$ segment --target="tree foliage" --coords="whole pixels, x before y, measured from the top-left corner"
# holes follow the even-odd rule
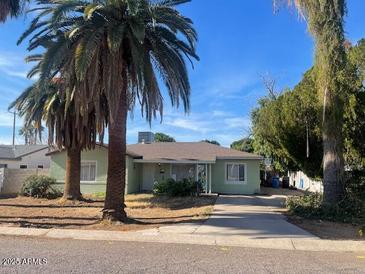
[[[254,151],[253,143],[253,139],[249,137],[247,137],[233,142],[230,146],[233,149],[250,153],[253,153]]]
[[[262,98],[259,102],[259,107],[252,112],[254,143],[255,151],[267,157],[273,157],[275,168],[281,171],[294,170],[303,170],[309,177],[322,177],[322,112],[321,103],[316,93],[318,83],[316,80],[317,72],[314,68],[305,73],[300,83],[291,90],[286,90],[275,98],[270,96]],[[349,62],[346,69],[345,81],[347,101],[344,107],[344,125],[342,130],[345,141],[345,164],[353,169],[360,169],[364,167],[365,151],[364,147],[365,121],[365,95],[363,83],[364,75],[365,48],[363,40],[348,50]]]
[[[25,4],[27,2],[29,2],[29,0],[1,0],[0,3],[0,23],[6,21],[8,17],[15,17],[19,16],[22,12]]]
[[[154,136],[155,142],[176,142],[176,140],[172,137],[168,135],[163,133],[157,132]]]
[[[220,146],[220,143],[219,142],[215,140],[211,140],[205,139],[206,140],[202,140],[201,142],[205,142],[216,145]]]

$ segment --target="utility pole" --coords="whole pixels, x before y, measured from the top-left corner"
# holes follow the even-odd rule
[[[9,111],[9,113],[13,114],[13,129],[12,144],[13,148],[15,148],[15,133],[16,117],[16,111],[13,112]]]

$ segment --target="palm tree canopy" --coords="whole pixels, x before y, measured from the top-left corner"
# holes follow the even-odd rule
[[[117,109],[120,96],[126,94],[131,111],[138,99],[143,114],[149,122],[160,112],[162,118],[163,106],[162,94],[159,87],[158,76],[165,83],[172,105],[178,107],[181,99],[185,111],[189,111],[190,85],[185,60],[199,59],[195,51],[197,36],[190,19],[183,16],[175,9],[175,5],[188,2],[191,0],[86,0],[82,1],[78,0],[38,0],[38,14],[18,42],[31,35],[28,50],[46,46],[47,50],[39,64],[40,78],[40,83],[45,84],[56,75],[61,75],[67,84],[65,92],[67,96],[75,100],[75,110],[76,114],[88,108],[92,102],[98,106],[101,96],[106,96],[109,106],[112,121]]]
[[[0,3],[0,22],[5,22],[8,17],[17,17],[23,10],[23,8],[25,4],[25,2],[28,2],[28,0],[1,0]]]
[[[9,109],[15,108],[20,116],[24,118],[24,129],[34,128],[37,132],[41,132],[43,120],[46,124],[49,136],[48,141],[50,145],[56,144],[60,148],[78,148],[82,149],[87,148],[89,149],[94,148],[98,138],[102,143],[106,123],[101,123],[95,116],[95,110],[88,114],[87,123],[83,126],[81,126],[83,123],[76,123],[76,120],[85,118],[75,116],[74,109],[74,103],[72,99],[69,103],[65,97],[65,93],[61,91],[63,87],[61,81],[51,81],[46,89],[42,89],[37,82],[25,90],[15,101],[10,104]],[[100,107],[107,113],[107,104]],[[106,104],[105,101],[101,104]],[[76,124],[80,125],[75,127]]]

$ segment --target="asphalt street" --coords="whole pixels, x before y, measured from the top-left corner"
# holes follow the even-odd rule
[[[0,236],[0,273],[365,273],[365,254],[355,253],[313,252],[260,249],[235,247],[190,245],[182,244],[171,244],[127,242],[89,241],[65,239],[52,239],[25,237]]]

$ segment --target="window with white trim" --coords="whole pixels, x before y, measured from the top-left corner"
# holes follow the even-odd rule
[[[81,166],[80,179],[81,182],[95,182],[96,180],[96,163],[95,161],[91,161],[89,162],[81,162]]]
[[[246,180],[246,169],[245,164],[227,163],[226,166],[226,182],[229,183],[244,183]]]

